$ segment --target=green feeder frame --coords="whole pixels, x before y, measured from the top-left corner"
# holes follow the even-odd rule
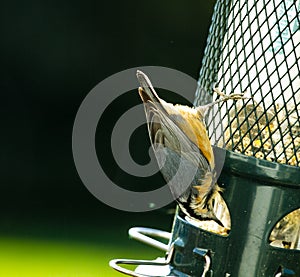
[[[289,226],[280,226],[281,219],[300,209],[300,81],[300,15],[300,0],[264,0],[258,1],[218,0],[216,4],[196,92],[195,105],[203,105],[217,99],[212,90],[217,87],[227,94],[245,92],[249,98],[242,101],[223,102],[209,112],[206,121],[210,138],[214,147],[215,155],[225,151],[226,159],[217,183],[225,188],[223,196],[230,212],[231,228],[228,235],[224,236],[201,229],[187,222],[180,213],[176,214],[171,233],[142,228],[130,232],[131,236],[167,252],[167,256],[153,261],[129,260],[120,259],[111,261],[110,265],[121,272],[133,276],[211,276],[222,277],[237,276],[241,277],[272,276],[300,276],[300,221],[299,214],[291,221]],[[286,247],[284,238],[278,237],[279,244],[272,244],[271,235],[274,228],[286,228],[295,233],[294,247]],[[123,268],[118,264],[132,264],[139,265],[134,272]],[[168,239],[169,245],[163,244],[147,236],[151,235]]]

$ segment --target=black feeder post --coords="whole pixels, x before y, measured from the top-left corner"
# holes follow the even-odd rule
[[[131,228],[130,236],[167,252],[166,258],[158,258],[152,261],[118,259],[111,261],[110,265],[119,271],[131,276],[170,276],[259,277],[300,276],[300,110],[300,0],[264,0],[258,1],[220,0],[216,3],[196,93],[195,106],[210,103],[219,96],[212,91],[217,87],[226,94],[245,92],[246,99],[239,101],[226,101],[211,109],[206,119],[209,135],[217,157],[221,154],[225,155],[225,162],[218,165],[221,172],[217,183],[224,188],[223,197],[228,207],[230,218],[230,230],[228,234],[220,234],[200,228],[190,223],[179,212],[175,215],[172,233],[145,228]],[[134,272],[123,268],[119,264],[134,264],[138,266]],[[150,237],[159,237],[169,240],[168,246]]]

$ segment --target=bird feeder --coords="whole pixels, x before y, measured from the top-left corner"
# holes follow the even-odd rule
[[[217,183],[224,188],[223,197],[228,207],[231,225],[230,231],[226,234],[211,231],[188,221],[178,212],[175,216],[171,233],[145,228],[135,228],[130,231],[131,236],[166,252],[166,257],[151,261],[119,259],[111,261],[111,266],[127,275],[136,276],[250,276],[300,276],[300,127],[300,0],[264,0],[260,1],[218,0],[215,7],[199,78],[194,106],[207,104],[217,99],[218,95],[213,93],[216,87],[225,94],[245,92],[247,99],[237,102],[231,101],[221,102],[208,112],[206,122],[210,138],[217,156],[222,152],[226,157]],[[138,265],[135,271],[125,269],[119,264],[134,264]],[[168,239],[167,245],[155,240],[152,236]]]

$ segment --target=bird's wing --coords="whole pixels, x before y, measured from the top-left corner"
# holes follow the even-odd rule
[[[152,146],[160,168],[165,180],[168,182],[171,192],[176,199],[180,196],[180,201],[185,202],[187,201],[190,193],[194,191],[190,190],[190,186],[197,186],[201,185],[201,181],[207,179],[207,175],[211,174],[212,170],[207,160],[200,150],[183,132],[172,119],[164,110],[160,103],[146,103],[145,109],[148,125],[149,134]],[[206,192],[209,193],[210,189]]]
[[[195,120],[187,121],[183,116],[195,111],[190,108],[182,109],[182,113],[178,112],[181,107],[170,104],[159,98],[148,77],[142,71],[137,71],[137,77],[141,85],[139,89],[139,94],[143,101],[148,125],[148,129],[151,143],[161,171],[165,179],[168,183],[173,194],[176,199],[180,196],[180,201],[186,202],[192,192],[195,198],[201,192],[201,198],[205,200],[207,195],[209,195],[214,188],[215,183],[212,179],[214,167],[214,159],[209,139],[206,133],[206,129],[204,125],[198,124],[194,121],[200,119],[196,117],[192,117]],[[194,187],[191,190],[190,186]]]

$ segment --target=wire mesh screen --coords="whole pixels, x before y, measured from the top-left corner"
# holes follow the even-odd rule
[[[203,105],[217,98],[217,94],[213,94],[213,88],[217,87],[226,94],[244,92],[249,98],[235,102],[229,101],[221,103],[210,111],[207,118],[207,124],[212,144],[258,158],[280,163],[296,166],[300,166],[300,126],[299,122],[300,106],[300,25],[299,20],[300,0],[262,0],[258,1],[254,0],[245,1],[235,0],[218,0],[216,4],[204,57],[202,64],[196,95],[195,105]]]

